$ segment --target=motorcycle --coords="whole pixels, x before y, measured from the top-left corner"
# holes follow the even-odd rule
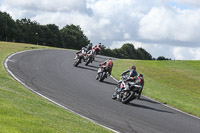
[[[76,59],[75,57],[75,62],[74,60],[73,64],[76,68],[82,61],[82,60],[85,61],[85,54],[83,53],[78,53]]]
[[[96,80],[100,80],[98,81],[103,82],[104,79],[107,78],[108,74],[109,75],[108,69],[109,71],[109,67],[101,66],[98,70],[96,78]]]
[[[94,55],[94,50],[93,49],[89,51],[88,52],[86,56],[86,65],[85,63],[86,67],[88,64],[93,62],[95,58]]]
[[[124,104],[126,104],[133,100],[137,98],[140,98],[140,96],[142,92],[144,84],[144,79],[142,74],[139,75],[133,78],[129,78],[131,79],[128,81],[127,80],[127,76],[122,76],[120,81],[119,81],[118,85],[115,89],[115,91],[113,95],[112,94],[112,99],[117,99],[123,103]]]
[[[94,51],[94,55],[98,55],[101,51],[102,50],[101,47],[93,47],[92,50]]]

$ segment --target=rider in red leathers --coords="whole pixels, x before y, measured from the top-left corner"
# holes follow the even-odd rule
[[[102,46],[100,42],[99,44],[98,44],[92,48],[96,51],[95,52],[96,55],[100,53],[102,49]]]
[[[107,69],[108,69],[109,76],[110,75],[111,75],[113,64],[112,59],[110,57],[109,59],[101,63],[99,66],[104,67]]]

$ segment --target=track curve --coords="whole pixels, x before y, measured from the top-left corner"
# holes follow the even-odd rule
[[[141,100],[133,100],[130,104],[126,105],[111,99],[116,83],[113,79],[109,77],[103,82],[98,82],[95,78],[99,63],[107,59],[101,55],[97,57],[95,62],[86,66],[82,63],[77,67],[72,66],[73,59],[75,55],[75,51],[63,50],[32,50],[13,55],[7,60],[7,66],[10,72],[27,86],[31,88],[35,91],[72,110],[77,113],[89,118],[103,125],[123,133],[145,133],[149,132],[156,133],[170,133],[174,132],[179,133],[195,133],[200,132],[200,120],[162,105],[162,104],[156,102],[146,98],[142,97]]]

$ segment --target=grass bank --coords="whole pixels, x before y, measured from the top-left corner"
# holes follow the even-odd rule
[[[0,42],[0,132],[5,133],[33,133],[37,132],[42,133],[42,132],[47,133],[65,133],[63,132],[70,133],[102,133],[111,132],[111,131],[78,116],[55,105],[41,97],[34,94],[12,78],[5,69],[3,64],[6,57],[11,54],[18,51],[33,49],[41,49],[45,48],[46,49],[51,47],[38,46],[34,45],[14,43]]]
[[[152,61],[132,60],[116,60],[114,61],[113,76],[115,77],[119,80],[121,73],[129,68],[133,65],[137,66],[137,71],[138,73],[142,73],[144,75],[145,83],[144,87],[143,94],[147,96],[181,110],[197,116],[200,117],[200,61]]]

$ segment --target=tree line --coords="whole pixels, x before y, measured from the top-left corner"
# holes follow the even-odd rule
[[[0,11],[0,41],[6,41],[13,42],[26,43],[42,45],[61,48],[75,49],[78,50],[87,45],[91,42],[83,32],[80,26],[71,24],[72,25],[67,25],[60,29],[57,25],[53,24],[41,25],[35,21],[31,21],[30,19],[24,18],[20,20],[18,18],[15,22],[12,18],[8,13]],[[104,55],[119,58],[127,59],[131,59],[152,60],[153,59],[150,53],[148,53],[145,49],[141,48],[135,49],[134,45],[132,44],[127,44],[129,43],[125,44],[120,48],[111,50],[110,48],[103,47],[101,54]],[[168,58],[163,58],[159,58],[160,60]]]
[[[108,56],[124,59],[132,59],[147,60],[152,60],[152,58],[151,54],[146,51],[145,49],[141,48],[139,48],[135,49],[134,45],[129,43],[124,44],[121,48],[117,49],[110,50],[112,49],[109,48],[105,48],[105,46],[102,50],[102,54]]]
[[[63,48],[76,49],[80,49],[90,43],[90,42],[79,26],[73,25],[74,24],[68,25],[59,30],[59,27],[54,24],[41,25],[35,21],[32,21],[29,19],[24,18],[20,20],[18,18],[15,22],[12,18],[8,13],[0,11],[0,41],[18,42],[23,43],[27,43],[36,44],[55,47]]]

